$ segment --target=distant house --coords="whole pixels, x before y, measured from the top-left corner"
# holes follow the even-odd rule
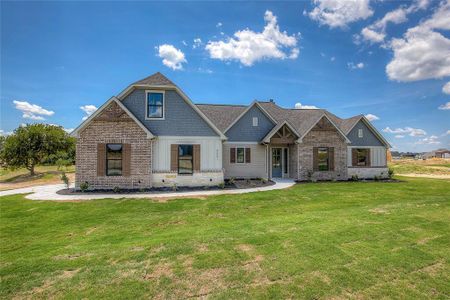
[[[363,115],[342,119],[323,109],[291,109],[280,107],[273,101],[255,101],[248,105],[210,104],[194,104],[182,90],[161,73],[157,73],[130,85],[118,95],[111,98],[71,133],[77,138],[76,165],[76,187],[79,188],[81,183],[88,182],[91,188],[102,189],[117,187],[124,188],[140,188],[172,186],[197,186],[218,185],[228,178],[291,178],[297,180],[346,180],[354,175],[364,178],[372,178],[376,176],[387,176],[386,152],[390,145]]]
[[[450,150],[446,149],[438,149],[424,154],[423,157],[423,158],[427,159],[432,158],[450,158]]]

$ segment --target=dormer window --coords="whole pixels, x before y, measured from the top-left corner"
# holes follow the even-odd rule
[[[165,95],[164,91],[146,91],[147,104],[146,111],[146,118],[149,119],[164,119],[164,109],[165,101],[164,97]]]
[[[359,138],[363,138],[363,129],[358,129],[358,136]]]

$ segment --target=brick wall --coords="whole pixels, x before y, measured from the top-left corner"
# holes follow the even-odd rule
[[[151,187],[151,163],[152,143],[143,130],[115,103],[111,103],[109,107],[107,108],[98,116],[81,132],[76,145],[76,165],[75,184],[77,189],[82,182],[88,182],[91,189],[110,189],[115,187],[126,188],[147,188]],[[130,176],[126,177],[122,176],[97,176],[97,143],[126,143],[131,144],[131,159]]]
[[[312,174],[312,179],[319,180],[347,180],[347,145],[343,137],[339,134],[337,130],[330,126],[324,128],[322,123],[322,128],[314,128],[303,138],[302,143],[298,144],[299,150],[299,168],[300,170],[298,180],[309,180],[308,173]],[[334,147],[334,159],[335,171],[319,171],[313,172],[313,147]]]

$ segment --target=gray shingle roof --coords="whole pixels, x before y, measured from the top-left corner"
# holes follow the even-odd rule
[[[171,86],[176,86],[174,83],[161,73],[159,72],[158,72],[149,76],[134,83],[132,84],[141,85],[152,85]]]
[[[224,132],[227,127],[245,110],[247,106],[241,105],[229,105],[207,104],[195,104],[211,121],[220,131]]]

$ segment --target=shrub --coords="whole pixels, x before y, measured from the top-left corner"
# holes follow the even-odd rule
[[[86,182],[84,182],[80,184],[80,188],[82,192],[86,192],[89,188],[89,184],[86,180]]]
[[[392,178],[394,174],[394,169],[393,168],[389,168],[388,173],[389,178]]]
[[[351,180],[354,181],[359,181],[359,179],[358,175],[354,174],[356,175],[352,175]]]
[[[177,184],[175,183],[173,183],[172,187],[172,191],[176,192],[178,189]]]
[[[234,185],[235,183],[235,178],[233,177],[228,180],[229,185]]]
[[[373,181],[379,181],[380,180],[380,176],[375,175],[373,179],[375,180]]]
[[[220,189],[224,189],[225,188],[225,184],[226,183],[222,182],[218,184],[218,186]]]
[[[62,173],[60,176],[61,179],[66,186],[68,189],[70,184],[70,180],[69,177],[65,174],[67,173],[63,172]]]
[[[260,180],[262,184],[266,184],[267,182],[267,180],[263,178],[260,179]]]
[[[121,190],[120,187],[116,186],[114,186],[113,191],[115,193],[120,193]]]

